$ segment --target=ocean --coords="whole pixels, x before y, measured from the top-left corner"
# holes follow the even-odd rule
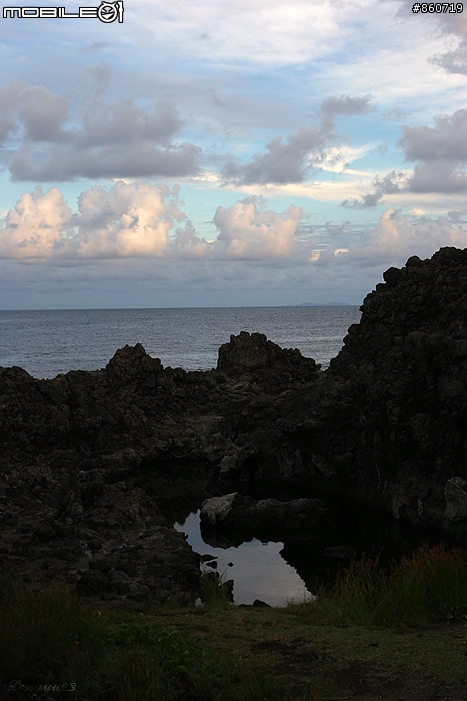
[[[39,378],[51,378],[71,370],[96,370],[104,367],[117,350],[127,344],[141,343],[151,356],[160,358],[164,366],[181,367],[187,370],[207,370],[216,366],[219,345],[229,341],[231,334],[238,334],[241,330],[264,333],[268,338],[282,347],[299,349],[304,356],[313,358],[325,369],[329,364],[330,359],[338,354],[349,326],[360,321],[359,306],[299,307],[194,308],[166,309],[120,309],[0,311],[0,367],[20,366],[33,376]]]

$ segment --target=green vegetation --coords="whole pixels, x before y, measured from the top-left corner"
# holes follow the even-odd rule
[[[318,593],[319,605],[313,615],[324,621],[352,624],[388,626],[426,626],[439,621],[465,617],[467,613],[467,555],[461,548],[455,547],[447,549],[444,545],[430,546],[425,545],[409,557],[404,557],[398,565],[393,564],[388,571],[378,567],[378,558],[372,560],[366,556],[352,562],[346,570],[341,571],[332,587],[321,589]]]
[[[130,612],[96,611],[76,597],[54,586],[43,591],[3,581],[0,594],[0,682],[8,683],[16,669],[38,658],[54,660],[66,666],[77,691],[68,696],[79,701],[274,701],[292,700],[325,701],[354,695],[363,682],[376,694],[388,688],[384,685],[411,682],[411,698],[425,700],[433,683],[464,693],[467,688],[466,650],[467,646],[467,556],[460,548],[426,547],[385,570],[378,567],[378,562],[364,557],[339,574],[334,585],[318,591],[316,602],[290,603],[281,609],[244,609],[229,605],[221,576],[204,579],[203,587],[204,607],[175,605],[158,606],[149,603]]]
[[[226,571],[219,575],[217,572],[205,572],[201,578],[202,601],[211,608],[218,608],[223,609],[230,608],[231,604],[231,601],[228,589],[225,585],[226,575]]]

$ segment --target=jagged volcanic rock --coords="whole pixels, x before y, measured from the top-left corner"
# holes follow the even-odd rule
[[[146,595],[163,600],[176,590],[190,599],[199,595],[199,560],[180,534],[169,527],[158,506],[188,493],[187,486],[195,472],[200,473],[202,486],[222,471],[223,479],[241,476],[247,484],[251,475],[242,468],[261,461],[266,439],[261,431],[252,443],[244,438],[255,421],[263,422],[276,398],[286,391],[315,381],[320,369],[297,351],[282,350],[260,334],[241,334],[239,344],[233,336],[236,363],[229,367],[229,350],[224,348],[225,370],[188,373],[181,369],[163,368],[159,360],[151,358],[140,344],[119,349],[104,370],[92,372],[73,371],[50,380],[37,380],[20,368],[0,368],[0,562],[26,580],[62,580],[82,596],[109,601],[140,599]],[[95,567],[95,554],[109,566],[105,571]],[[149,482],[155,475],[161,479],[148,491]],[[255,363],[244,363],[258,352],[260,360]],[[298,377],[291,376],[290,357]],[[272,358],[273,372],[267,367]]]
[[[326,373],[307,419],[294,429],[314,474],[315,484],[342,493],[416,524],[441,530],[461,538],[467,536],[467,250],[443,248],[430,259],[422,260],[413,255],[402,269],[391,268],[383,274],[384,281],[364,299],[361,322],[350,327],[343,348]]]

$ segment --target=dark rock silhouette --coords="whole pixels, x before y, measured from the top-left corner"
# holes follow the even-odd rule
[[[282,350],[260,334],[242,334],[233,338],[223,352],[225,370],[188,373],[181,369],[163,368],[159,360],[149,357],[141,345],[119,349],[104,370],[92,372],[73,371],[50,380],[36,380],[20,368],[0,368],[0,438],[3,448],[0,458],[0,560],[26,581],[61,580],[83,597],[117,603],[149,596],[163,601],[175,593],[190,600],[199,596],[199,557],[191,551],[183,535],[170,528],[158,505],[177,501],[178,490],[186,495],[188,483],[199,481],[192,493],[202,493],[202,500],[216,489],[219,475],[221,483],[237,475],[247,484],[251,475],[243,469],[260,464],[268,441],[260,432],[254,442],[245,441],[244,430],[255,419],[265,417],[275,398],[285,391],[315,381],[320,372],[313,360],[302,357],[299,351]],[[292,362],[298,377],[292,377],[288,361]],[[267,369],[270,359],[275,371]],[[250,361],[258,353],[260,361]]]
[[[402,269],[391,268],[384,273],[385,284],[380,284],[364,300],[360,324],[350,327],[343,349],[333,361],[316,397],[313,412],[298,430],[307,445],[306,451],[316,483],[391,513],[397,518],[463,538],[467,531],[467,251],[444,247],[429,260],[412,257]]]

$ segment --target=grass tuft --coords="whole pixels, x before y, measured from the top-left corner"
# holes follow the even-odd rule
[[[445,620],[464,617],[467,613],[467,553],[459,547],[448,548],[444,545],[429,546],[425,544],[418,551],[385,569],[380,568],[378,558],[372,559],[365,555],[351,563],[348,568],[339,572],[333,585],[321,588],[317,593],[317,599],[311,608],[306,604],[310,615],[335,623],[346,624],[389,626],[426,626]]]
[[[226,585],[226,571],[219,575],[217,572],[206,572],[202,574],[201,579],[202,588],[201,593],[202,602],[212,608],[226,609],[231,607],[232,603],[231,593]]]

